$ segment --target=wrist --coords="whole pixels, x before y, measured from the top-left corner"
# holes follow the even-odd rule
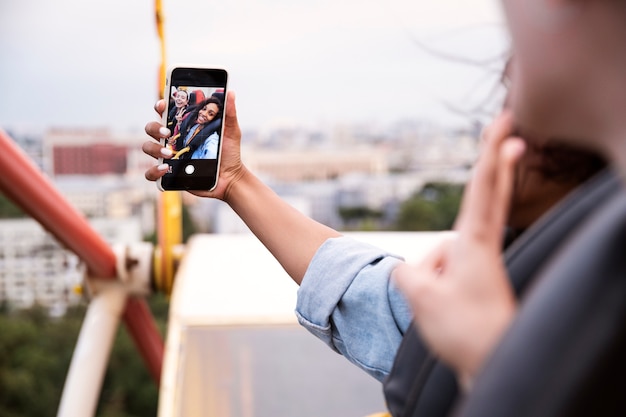
[[[250,187],[250,183],[255,176],[242,164],[230,177],[228,184],[223,193],[222,200],[232,207],[237,204],[237,202],[241,200],[246,192],[245,190]]]

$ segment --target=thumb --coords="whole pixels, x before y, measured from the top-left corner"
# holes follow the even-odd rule
[[[225,129],[237,129],[239,128],[236,108],[235,101],[236,96],[234,91],[228,91],[226,100],[225,121]]]

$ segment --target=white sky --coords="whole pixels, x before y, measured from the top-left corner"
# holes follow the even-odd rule
[[[225,67],[230,72],[230,88],[236,91],[241,124],[245,128],[300,124],[313,127],[339,123],[368,122],[387,123],[406,118],[418,118],[445,124],[459,124],[466,120],[448,109],[444,103],[467,110],[487,96],[497,79],[502,60],[482,68],[437,57],[418,45],[414,40],[440,53],[479,62],[503,55],[508,45],[497,0],[262,0],[164,0],[168,64],[179,63]],[[0,0],[0,126],[44,128],[50,126],[110,126],[119,130],[142,129],[145,123],[155,117],[152,106],[157,97],[157,74],[160,57],[152,0],[118,0],[96,1],[70,0]]]

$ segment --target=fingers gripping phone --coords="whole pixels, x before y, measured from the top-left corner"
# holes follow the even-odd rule
[[[216,187],[218,180],[226,101],[227,83],[228,73],[222,69],[190,67],[174,67],[168,72],[164,97],[166,101],[166,107],[163,116],[163,124],[171,131],[171,136],[161,140],[161,144],[171,149],[175,155],[170,159],[160,159],[158,163],[165,163],[169,165],[167,173],[157,181],[158,188],[163,191],[172,190],[212,190]]]

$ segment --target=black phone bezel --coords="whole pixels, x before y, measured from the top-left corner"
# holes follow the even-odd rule
[[[163,162],[169,165],[168,171],[160,180],[160,188],[164,191],[207,191],[215,188],[218,180],[219,163],[221,156],[221,145],[224,123],[222,119],[222,127],[219,140],[217,159],[188,159],[182,160],[164,159]],[[224,88],[224,108],[226,99],[228,75],[225,69],[211,68],[185,67],[174,67],[168,75],[164,97],[169,97],[171,86],[188,86],[214,88]],[[165,121],[170,108],[170,103],[168,99],[163,117]],[[193,168],[191,174],[186,171],[191,164]],[[222,111],[223,118],[226,111]],[[164,138],[162,144],[166,143]]]

